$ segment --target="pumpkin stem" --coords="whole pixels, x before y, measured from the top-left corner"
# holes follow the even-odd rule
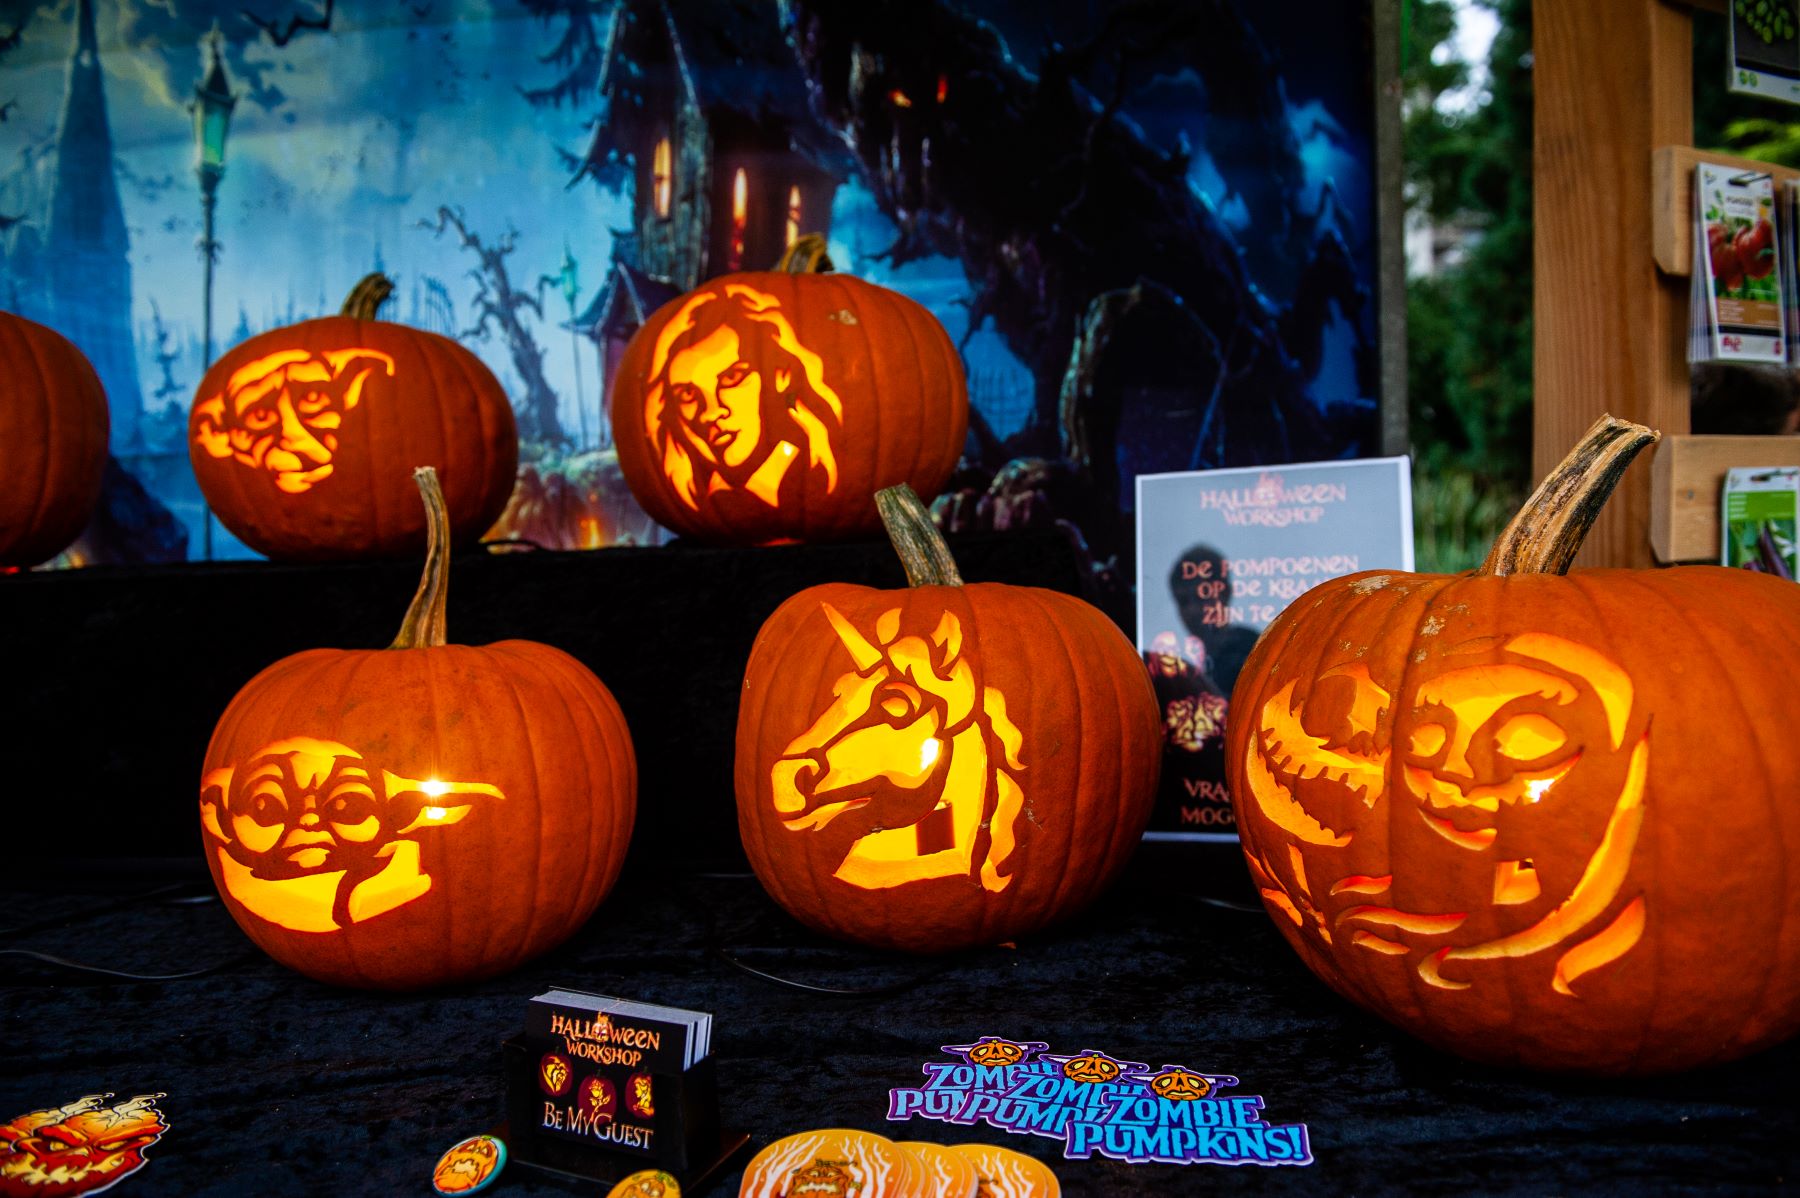
[[[341,315],[364,321],[376,320],[379,308],[387,301],[394,289],[393,283],[383,274],[376,272],[364,276],[351,291],[341,310]]]
[[[962,586],[963,581],[948,547],[925,505],[909,485],[902,483],[876,492],[876,503],[889,537],[904,567],[909,586],[945,585]]]
[[[1477,574],[1499,576],[1522,573],[1565,574],[1599,513],[1637,453],[1660,439],[1660,432],[1608,415],[1601,417],[1545,479],[1500,534]]]
[[[441,647],[447,643],[446,616],[447,583],[450,560],[449,520],[445,500],[435,469],[427,465],[412,472],[427,510],[427,540],[426,559],[419,586],[409,606],[399,633],[389,647],[395,649]]]
[[[822,234],[810,233],[800,237],[784,251],[775,268],[777,272],[796,274],[829,272],[834,269],[827,252],[827,240]]]

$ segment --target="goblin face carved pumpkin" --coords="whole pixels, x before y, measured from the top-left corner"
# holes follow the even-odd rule
[[[310,650],[275,663],[247,684],[221,717],[206,755],[199,803],[203,846],[223,901],[244,931],[275,959],[325,982],[384,988],[413,988],[500,973],[559,943],[585,921],[618,876],[635,812],[635,762],[622,716],[607,689],[573,658],[548,646],[515,640],[478,648],[445,644],[443,606],[447,554],[441,498],[428,471],[420,472],[433,516],[425,579],[395,646],[377,651]],[[567,1063],[545,1058],[545,1085],[568,1085]]]
[[[752,866],[769,893],[795,916],[829,934],[908,951],[940,951],[1007,940],[1044,926],[1086,904],[1117,875],[1146,821],[1160,760],[1155,700],[1136,654],[1108,618],[1079,600],[1050,591],[955,581],[950,585],[916,585],[898,593],[844,585],[817,586],[791,598],[765,623],[749,659],[738,730],[736,776],[740,828]],[[892,508],[895,528],[937,536],[915,495],[907,509]],[[927,576],[903,547],[914,580]]]
[[[657,311],[634,336],[621,361],[610,399],[620,465],[635,496],[652,517],[667,527],[704,540],[740,543],[837,539],[879,528],[873,496],[878,489],[905,481],[930,496],[944,485],[961,451],[968,417],[960,358],[940,324],[923,307],[894,292],[839,275],[781,270],[717,278]]]
[[[1800,948],[1780,931],[1800,917],[1800,887],[1787,886],[1782,846],[1800,835],[1789,797],[1800,784],[1800,750],[1765,725],[1800,661],[1800,635],[1756,636],[1731,611],[1800,634],[1800,590],[1751,573],[1713,568],[1559,573],[1586,523],[1550,519],[1567,510],[1539,494],[1472,577],[1366,574],[1333,581],[1301,597],[1264,634],[1238,682],[1228,734],[1228,769],[1246,860],[1276,923],[1313,970],[1341,992],[1433,1043],[1477,1059],[1546,1068],[1618,1073],[1665,1071],[1743,1055],[1800,1027]],[[1604,425],[1544,486],[1605,491],[1643,438]]]
[[[0,312],[0,479],[0,566],[30,567],[55,556],[79,536],[91,518],[99,498],[107,456],[109,416],[106,394],[91,364],[71,342],[50,328],[8,313]]]
[[[373,275],[354,291],[342,314],[273,330],[234,347],[209,370],[196,395],[189,422],[190,457],[204,495],[222,522],[250,547],[277,559],[312,559],[390,556],[420,551],[426,527],[411,487],[410,470],[419,463],[435,464],[442,478],[455,544],[473,542],[496,521],[511,491],[517,462],[517,432],[510,404],[498,381],[472,353],[446,337],[374,319],[392,285]]]

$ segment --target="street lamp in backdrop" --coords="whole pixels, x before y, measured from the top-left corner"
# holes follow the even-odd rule
[[[196,85],[189,109],[193,116],[196,145],[196,168],[202,197],[203,231],[198,245],[203,261],[203,371],[211,367],[213,356],[213,271],[220,247],[213,234],[217,189],[224,172],[225,146],[230,120],[237,98],[231,90],[222,59],[223,37],[216,22],[205,40],[209,60],[202,80]],[[205,506],[204,555],[208,561],[213,558],[211,506]]]

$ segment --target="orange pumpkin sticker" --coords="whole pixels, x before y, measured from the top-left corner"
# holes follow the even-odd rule
[[[503,800],[502,791],[486,783],[407,778],[365,760],[358,751],[339,742],[292,736],[268,744],[244,762],[215,769],[203,777],[200,805],[202,827],[227,893],[252,914],[281,927],[301,932],[331,932],[378,916],[419,899],[431,889],[432,878],[422,865],[421,849],[434,832],[465,820],[480,800]]]
[[[851,1129],[826,1129],[790,1136],[772,1143],[753,1158],[744,1173],[739,1198],[908,1198],[917,1191],[922,1167],[916,1158],[884,1137]]]
[[[774,804],[787,829],[814,833],[845,813],[871,806],[879,827],[855,840],[833,876],[857,888],[882,889],[930,879],[969,876],[990,892],[1004,891],[1012,878],[1005,868],[1015,846],[1025,796],[1018,779],[1024,735],[1007,716],[1004,696],[995,688],[981,686],[962,651],[963,633],[958,617],[946,611],[931,633],[901,635],[899,607],[880,615],[871,640],[828,603],[820,606],[854,665],[834,682],[834,702],[786,746],[771,770]]]
[[[1060,1183],[1052,1170],[1036,1158],[1007,1148],[978,1144],[957,1144],[951,1149],[975,1166],[978,1176],[977,1198],[1060,1198]]]
[[[1259,811],[1292,838],[1284,856],[1248,858],[1264,897],[1305,934],[1402,961],[1432,988],[1464,989],[1481,984],[1481,962],[1556,951],[1550,987],[1572,997],[1576,980],[1625,956],[1639,940],[1647,916],[1642,896],[1619,901],[1642,825],[1650,746],[1646,720],[1634,714],[1634,688],[1627,673],[1602,653],[1553,634],[1533,632],[1506,639],[1499,663],[1463,664],[1461,653],[1491,650],[1493,638],[1418,656],[1398,697],[1360,661],[1325,670],[1308,695],[1291,682],[1262,704],[1244,763],[1248,790]],[[1402,878],[1330,871],[1329,863],[1386,804],[1402,804],[1403,812],[1382,817],[1392,836],[1396,821],[1425,836],[1451,868],[1480,861],[1492,883],[1457,910],[1409,910],[1388,897]],[[1559,782],[1582,769],[1615,771],[1618,788],[1607,819],[1578,876],[1544,905],[1544,885],[1526,850],[1532,826],[1545,836],[1566,837],[1555,822]],[[1531,903],[1539,914],[1502,935],[1471,936],[1462,930],[1478,912],[1499,917]]]
[[[896,1146],[912,1153],[918,1160],[923,1171],[924,1188],[919,1192],[932,1198],[975,1198],[980,1182],[980,1177],[973,1163],[947,1146],[926,1142],[901,1141]]]
[[[434,1167],[432,1182],[435,1192],[444,1195],[463,1195],[475,1193],[488,1187],[497,1177],[507,1158],[506,1145],[496,1137],[484,1134],[467,1138],[446,1151]]]
[[[0,1125],[0,1194],[10,1198],[53,1198],[96,1193],[110,1188],[147,1164],[143,1153],[169,1129],[155,1103],[163,1094],[139,1095],[122,1102],[110,1104],[111,1094],[88,1095],[68,1105],[23,1113]]]
[[[820,470],[827,494],[837,489],[838,467],[831,440],[843,417],[843,402],[825,378],[825,365],[820,355],[802,343],[776,297],[740,282],[728,282],[692,293],[659,332],[653,348],[643,406],[644,428],[664,473],[683,505],[698,511],[700,498],[727,491],[745,493],[770,509],[778,507],[784,482],[797,471]]]
[[[609,1191],[606,1198],[679,1198],[681,1190],[676,1178],[665,1171],[650,1169],[636,1172],[624,1178]]]
[[[344,420],[359,405],[367,380],[377,371],[390,378],[396,369],[392,356],[376,350],[360,347],[321,351],[285,349],[260,357],[232,373],[223,391],[195,403],[192,419],[194,443],[214,458],[231,458],[251,468],[271,472],[276,488],[291,495],[303,493],[332,474]]]

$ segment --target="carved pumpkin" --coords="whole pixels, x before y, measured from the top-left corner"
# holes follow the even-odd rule
[[[109,416],[106,396],[96,372],[81,352],[58,332],[21,317],[0,311],[0,447],[0,566],[29,567],[51,558],[77,538],[91,518],[99,498],[108,449]]]
[[[832,583],[790,597],[764,624],[751,651],[740,708],[735,769],[740,831],[753,869],[771,896],[797,918],[825,933],[878,946],[928,953],[1006,941],[1047,926],[1085,906],[1115,879],[1146,826],[1161,761],[1159,721],[1148,677],[1126,638],[1101,612],[1076,598],[1036,588],[963,583],[916,494],[899,487],[881,494],[882,511],[913,585],[899,592]]]
[[[437,468],[449,509],[451,541],[459,545],[474,543],[498,518],[514,485],[519,446],[513,412],[501,384],[474,354],[447,337],[374,318],[392,288],[380,274],[359,282],[339,316],[306,321],[253,337],[224,354],[209,370],[197,391],[189,422],[190,458],[202,492],[219,520],[248,546],[272,558],[298,560],[399,556],[419,552],[425,544],[425,520],[408,482],[412,465],[427,461]]]
[[[430,467],[417,472],[430,515],[425,575],[394,645],[377,651],[309,650],[279,661],[248,682],[222,715],[205,756],[200,802],[203,848],[226,907],[250,938],[277,960],[324,982],[376,988],[414,988],[497,975],[551,948],[579,928],[610,889],[621,868],[635,815],[636,762],[625,722],[609,691],[579,662],[556,648],[523,640],[473,647],[446,644],[444,620],[448,559],[443,498]]]
[[[1482,568],[1462,577],[1367,573],[1331,581],[1298,598],[1264,633],[1237,682],[1228,731],[1228,772],[1244,853],[1272,918],[1309,967],[1337,991],[1431,1043],[1478,1060],[1558,1070],[1648,1074],[1727,1060],[1787,1037],[1800,1023],[1800,895],[1791,852],[1800,841],[1800,746],[1785,725],[1791,679],[1800,674],[1800,587],[1762,575],[1713,567],[1565,572],[1594,515],[1634,454],[1656,434],[1609,418],[1597,424],[1505,530]]]
[[[815,235],[798,242],[775,272],[733,274],[713,280],[660,308],[633,336],[616,371],[610,402],[619,463],[638,502],[661,525],[701,540],[745,544],[840,539],[880,528],[873,495],[884,487],[904,482],[933,497],[947,481],[963,448],[969,414],[960,357],[942,327],[926,309],[894,291],[821,270],[824,241]]]

